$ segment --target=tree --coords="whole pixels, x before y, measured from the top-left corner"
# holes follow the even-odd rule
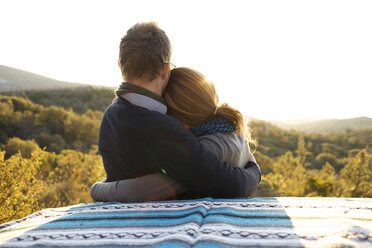
[[[305,185],[307,177],[306,170],[298,158],[293,157],[292,152],[288,152],[280,157],[273,165],[273,172],[268,174],[266,178],[270,183],[273,190],[279,193],[280,196],[304,196]]]
[[[96,152],[96,147],[87,154],[72,150],[64,150],[54,158],[57,166],[49,174],[47,182],[48,187],[43,194],[42,198],[42,202],[45,202],[48,207],[58,207],[85,202],[92,201],[89,192],[91,187],[94,183],[103,179],[105,175],[101,157]]]
[[[33,151],[38,150],[39,148],[38,144],[33,140],[23,140],[17,137],[14,137],[9,139],[5,148],[7,157],[9,157],[19,152],[21,153],[24,158],[30,158]]]
[[[337,166],[337,157],[332,154],[328,153],[320,153],[315,159],[312,164],[312,167],[317,169],[321,169],[326,163],[328,163],[334,166]]]
[[[277,196],[278,194],[277,192],[273,190],[272,186],[269,181],[266,180],[264,175],[263,175],[260,183],[255,193],[254,194],[255,198],[256,196],[261,197],[270,197]]]
[[[334,168],[330,163],[326,162],[324,166],[322,168],[319,173],[319,177],[320,179],[325,181],[334,182],[336,179],[336,173]]]
[[[307,151],[304,136],[302,133],[298,138],[298,144],[296,152],[297,158],[299,159],[299,163],[303,165],[304,166],[306,166],[305,161],[306,163],[306,157],[311,154],[311,153]]]
[[[353,197],[372,197],[372,189],[371,185],[372,179],[372,169],[369,164],[370,158],[369,154],[363,149],[356,157],[351,159],[349,163],[341,170],[342,185],[344,190],[344,196]]]
[[[317,177],[314,177],[307,179],[305,186],[305,192],[308,192],[306,196],[314,197],[319,196],[326,197],[331,195],[333,191],[333,184],[327,181],[324,181],[320,179]]]
[[[35,164],[37,166],[40,162],[38,158],[40,150],[33,152],[30,159],[24,158],[19,153],[12,156],[9,159],[5,160],[5,152],[0,150],[0,223],[6,222],[26,216],[39,209],[39,206],[37,201],[38,195],[42,189],[42,182],[35,178],[36,172]]]
[[[269,157],[262,154],[261,152],[257,151],[254,154],[255,157],[259,164],[261,171],[262,174],[267,174],[271,172],[272,172],[272,166],[273,160]]]

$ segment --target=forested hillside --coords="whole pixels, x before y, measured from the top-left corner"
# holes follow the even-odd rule
[[[256,121],[251,124],[253,135],[258,141],[258,147],[255,155],[261,167],[263,174],[263,179],[259,187],[257,194],[259,196],[314,196],[343,197],[372,197],[372,189],[369,185],[372,180],[372,129],[360,130],[354,131],[348,128],[343,132],[324,134],[316,134],[306,135],[300,132],[282,130],[270,124],[260,121]]]
[[[114,95],[114,88],[86,86],[87,87],[77,87],[73,89],[65,88],[66,89],[48,90],[30,90],[6,92],[1,93],[4,95],[13,96],[11,95],[17,96],[31,100],[34,103],[42,105],[45,107],[52,106],[52,105],[65,108],[66,109],[71,109],[75,112],[79,114],[83,114],[88,110],[98,110],[103,112],[108,105],[112,102]]]
[[[0,172],[0,223],[22,217],[41,208],[63,206],[90,201],[89,190],[93,183],[105,177],[101,159],[97,152],[98,130],[103,111],[111,102],[114,92],[110,89],[98,89],[89,87],[74,90],[27,92],[19,93],[20,96],[0,95]],[[372,197],[372,189],[370,185],[372,178],[372,129],[354,131],[350,129],[336,133],[308,135],[300,132],[284,130],[262,121],[254,120],[250,125],[253,135],[257,142],[256,158],[262,169],[263,178],[256,195],[261,196],[317,196]]]

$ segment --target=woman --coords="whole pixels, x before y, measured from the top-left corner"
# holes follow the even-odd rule
[[[226,104],[218,105],[218,96],[213,84],[206,79],[199,71],[184,67],[173,69],[168,84],[163,96],[168,107],[168,114],[173,116],[178,119],[182,124],[194,134],[205,147],[214,153],[220,158],[231,165],[243,167],[250,160],[255,162],[254,156],[250,152],[248,142],[252,142],[248,128],[244,123],[244,119],[239,111],[230,107]],[[128,179],[114,182],[99,182],[93,185],[91,191],[92,198],[96,201],[117,201],[126,202],[145,201],[164,200],[174,198],[178,195],[187,191],[186,188],[166,175],[166,171],[161,172],[132,179]]]

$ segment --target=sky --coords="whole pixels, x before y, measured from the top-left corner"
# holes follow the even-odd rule
[[[172,62],[178,67],[185,66],[197,69],[215,84],[220,100],[238,109],[245,115],[266,120],[275,120],[309,118],[350,118],[362,116],[372,117],[372,1],[346,0],[263,0],[257,1],[239,0],[216,0],[150,1],[138,0],[134,1],[54,0],[38,1],[0,0],[0,64],[17,68],[64,81],[110,86],[118,86],[122,80],[120,71],[117,65],[120,39],[133,24],[143,21],[155,21],[165,30],[171,41],[173,50]]]

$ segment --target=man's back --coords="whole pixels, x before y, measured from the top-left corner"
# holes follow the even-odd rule
[[[107,181],[115,181],[115,180],[132,178],[159,171],[158,160],[156,154],[154,154],[154,141],[153,139],[154,133],[157,133],[158,139],[162,139],[158,129],[163,129],[154,123],[166,118],[165,116],[155,111],[151,111],[145,108],[131,104],[127,100],[119,98],[117,102],[109,106],[106,110],[101,124],[99,138],[99,150],[103,157],[105,169],[107,173]]]
[[[117,102],[108,107],[105,113],[100,128],[99,147],[107,174],[108,181],[132,178],[155,172],[166,171],[167,175],[172,177],[189,188],[216,197],[240,197],[250,195],[257,186],[260,180],[260,171],[255,163],[249,165],[249,169],[236,168],[222,162],[212,153],[203,147],[193,135],[187,130],[175,118],[131,104],[127,100],[119,98]]]

